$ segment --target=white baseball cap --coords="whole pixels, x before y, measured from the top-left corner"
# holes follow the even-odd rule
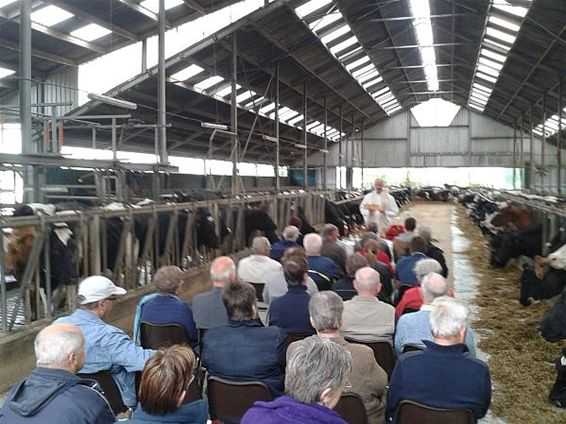
[[[80,304],[86,304],[109,298],[114,295],[123,295],[127,293],[125,289],[118,287],[109,279],[103,276],[98,275],[96,276],[91,276],[86,278],[79,284],[78,295],[81,296]]]

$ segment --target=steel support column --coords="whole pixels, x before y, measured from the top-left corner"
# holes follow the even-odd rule
[[[165,27],[166,25],[164,0],[159,0],[159,23],[158,46],[158,124],[159,128],[160,164],[168,164],[168,159],[166,137],[166,84],[165,61]]]
[[[530,157],[529,162],[530,171],[529,184],[529,188],[532,189],[534,185],[534,165],[533,160],[534,162],[533,140],[533,120],[534,116],[533,111],[533,107],[531,104],[530,111],[530,125],[529,138],[530,148],[529,155]]]
[[[307,189],[309,185],[308,182],[308,160],[307,131],[306,127],[307,125],[307,83],[305,80],[303,83],[303,129],[304,151],[304,159],[303,157],[304,165],[304,188]]]
[[[541,150],[541,158],[540,160],[541,178],[540,180],[541,190],[544,190],[544,180],[545,162],[546,126],[546,95],[543,95],[542,100],[542,127]]]
[[[327,133],[328,119],[327,100],[325,97],[324,102],[324,148],[326,152],[328,152],[328,144]],[[327,187],[327,159],[328,153],[324,153],[323,154],[323,182],[322,186],[325,190]]]
[[[523,171],[524,167],[523,154],[523,121],[523,116],[522,114],[520,118],[519,133],[519,161],[518,165],[519,167],[519,188],[522,189],[523,187]]]
[[[232,36],[232,68],[231,91],[231,132],[237,134],[238,129],[237,102],[236,98],[237,96],[237,37],[235,32]],[[231,140],[232,164],[231,194],[234,196],[239,193],[238,173],[237,171],[238,153],[239,148],[237,135],[232,135]]]
[[[517,124],[515,121],[513,128],[513,156],[512,160],[513,172],[513,189],[516,189],[516,156],[517,128]]]
[[[364,121],[362,118],[361,125],[361,149],[360,147],[361,153],[360,157],[361,173],[361,187],[363,187],[364,183],[364,129],[365,131],[364,125]]]
[[[20,43],[19,42],[20,55],[19,72],[20,118],[22,145],[22,152],[25,154],[34,153],[31,131],[31,60],[32,53],[31,28],[31,0],[22,0],[20,3],[20,29],[19,33]],[[24,202],[34,202],[39,201],[39,188],[37,178],[35,178],[36,169],[32,166],[26,165],[24,168]]]
[[[279,64],[276,64],[275,73],[275,137],[277,141],[276,144],[276,164],[275,168],[276,188],[277,194],[280,190],[280,178],[279,174],[280,160],[280,142],[279,138],[280,134],[279,121],[279,103],[280,99],[279,82]]]
[[[562,195],[562,175],[561,168],[562,164],[561,145],[562,119],[563,110],[562,97],[562,83],[563,78],[561,77],[558,84],[558,122],[557,145],[557,193]]]
[[[342,105],[340,105],[339,110],[340,119],[339,132],[339,155],[338,159],[339,171],[339,180],[337,186],[338,188],[342,188],[342,169],[343,161],[342,163],[343,158],[342,149],[342,140],[343,126],[343,122]]]

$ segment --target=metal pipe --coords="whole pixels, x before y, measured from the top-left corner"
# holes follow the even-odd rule
[[[534,185],[534,167],[533,160],[534,162],[533,141],[533,107],[531,104],[530,111],[530,128],[529,135],[530,151],[529,153],[530,157],[529,162],[530,162],[529,166],[530,166],[529,188],[532,189]]]
[[[8,330],[8,312],[7,297],[5,276],[4,251],[4,231],[0,230],[0,246],[3,246],[0,249],[0,297],[2,312],[1,316],[2,318],[2,330],[5,334]]]
[[[280,100],[279,81],[279,65],[277,62],[275,70],[275,79],[276,77],[275,86],[275,137],[277,141],[276,146],[276,160],[275,173],[276,187],[276,191],[279,192],[281,188],[280,185],[279,166],[280,168],[280,155],[279,130],[280,132],[279,123],[279,104]]]
[[[517,131],[517,124],[515,121],[513,128],[513,154],[512,158],[513,174],[513,189],[516,189],[516,151]]]
[[[147,71],[147,38],[142,39],[142,47],[141,56],[142,54],[141,61],[141,72],[144,73]]]
[[[236,33],[233,33],[232,38],[233,43],[232,46],[232,69],[231,92],[231,132],[237,135],[238,127],[237,104],[237,37]],[[231,192],[233,196],[237,195],[239,192],[237,165],[238,161],[238,137],[233,135],[231,139],[232,166]]]
[[[307,189],[309,185],[308,182],[308,157],[307,159],[308,154],[307,147],[308,149],[307,142],[307,128],[306,130],[307,122],[307,82],[303,80],[303,128],[304,150],[303,158],[304,164],[303,162],[304,168],[304,188]]]
[[[112,147],[113,161],[117,161],[117,148],[116,127],[116,118],[112,118],[111,140]]]
[[[360,159],[361,165],[361,184],[363,188],[364,178],[364,132],[365,130],[364,121],[362,118],[361,125],[361,155]]]
[[[166,23],[165,10],[165,0],[159,0],[158,33],[158,118],[160,149],[160,164],[168,164],[168,159],[166,133],[166,84],[165,61],[165,27]]]
[[[343,123],[342,104],[340,104],[339,111],[340,118],[339,141],[339,183],[336,187],[342,188],[342,162],[343,158],[342,149],[342,143]]]
[[[523,188],[523,171],[524,167],[523,156],[523,126],[524,122],[522,114],[520,118],[519,135],[519,188]]]
[[[541,181],[540,179],[541,190],[544,191],[544,178],[545,160],[546,128],[546,95],[543,95],[542,100],[542,128],[541,151],[541,160],[540,158],[541,166]]]
[[[58,153],[59,149],[58,148],[57,131],[56,118],[56,106],[52,106],[51,109],[51,152],[54,153]]]
[[[34,152],[31,130],[31,80],[32,76],[31,71],[32,42],[31,37],[31,0],[22,0],[20,3],[19,47],[20,51],[19,76],[19,87],[20,107],[19,105],[22,145],[22,153],[27,154]],[[34,180],[35,167],[27,165],[24,168],[24,202],[34,202],[38,200],[39,195]]]

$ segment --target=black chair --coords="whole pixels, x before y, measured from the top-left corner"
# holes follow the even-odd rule
[[[246,411],[252,407],[255,401],[271,401],[273,398],[269,389],[265,383],[258,381],[231,381],[217,377],[209,376],[207,390],[211,419],[223,422],[239,422]]]
[[[417,309],[408,307],[403,309],[402,314],[403,315],[411,313],[417,312],[421,309]]]
[[[395,365],[395,358],[392,346],[387,342],[375,342],[371,343],[367,342],[362,342],[354,339],[346,338],[347,341],[351,343],[363,344],[369,347],[373,350],[374,356],[377,362],[384,370],[387,374],[389,380]]]
[[[188,344],[188,340],[185,329],[181,326],[177,324],[160,325],[143,322],[141,323],[140,332],[141,337],[140,339],[142,347],[148,349],[158,349],[164,347],[168,347],[177,344]]]
[[[396,416],[396,424],[474,424],[478,422],[470,409],[445,409],[432,407],[410,400],[402,400],[399,405]]]
[[[259,302],[263,302],[263,292],[265,285],[265,283],[252,283],[250,282],[254,288],[256,292],[256,298],[258,301]]]
[[[194,378],[189,385],[185,397],[183,401],[183,403],[190,403],[194,401],[198,400],[202,398],[201,387],[200,389],[199,384],[197,378]]]
[[[342,418],[344,420],[350,424],[368,424],[368,418],[366,410],[361,397],[358,394],[350,392],[346,392],[341,395],[340,399],[334,409]]]
[[[399,286],[397,299],[396,302],[397,305],[401,300],[405,292],[410,289],[416,286],[407,284],[402,284]]]
[[[403,353],[414,351],[421,351],[425,350],[425,348],[411,344],[406,344],[403,348]]]
[[[102,389],[107,400],[114,414],[117,415],[128,410],[128,408],[124,405],[121,393],[114,379],[109,371],[105,370],[90,374],[82,373],[76,374],[83,379],[89,379],[97,381]]]
[[[302,340],[315,334],[314,332],[310,333],[288,333],[287,340],[287,344],[289,345],[294,342]]]
[[[333,290],[342,298],[343,301],[348,301],[352,299],[353,297],[357,295],[357,291],[356,290],[338,289],[337,290]]]

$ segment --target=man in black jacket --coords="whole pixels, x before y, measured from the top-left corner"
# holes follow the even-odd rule
[[[85,360],[84,337],[79,328],[71,324],[53,324],[40,331],[35,340],[35,351],[37,368],[25,379],[13,386],[0,412],[0,423],[21,424],[42,424],[47,423],[70,424],[110,424],[115,422],[115,418],[108,403],[104,397],[98,383],[92,380],[84,380],[75,375],[83,366]]]

